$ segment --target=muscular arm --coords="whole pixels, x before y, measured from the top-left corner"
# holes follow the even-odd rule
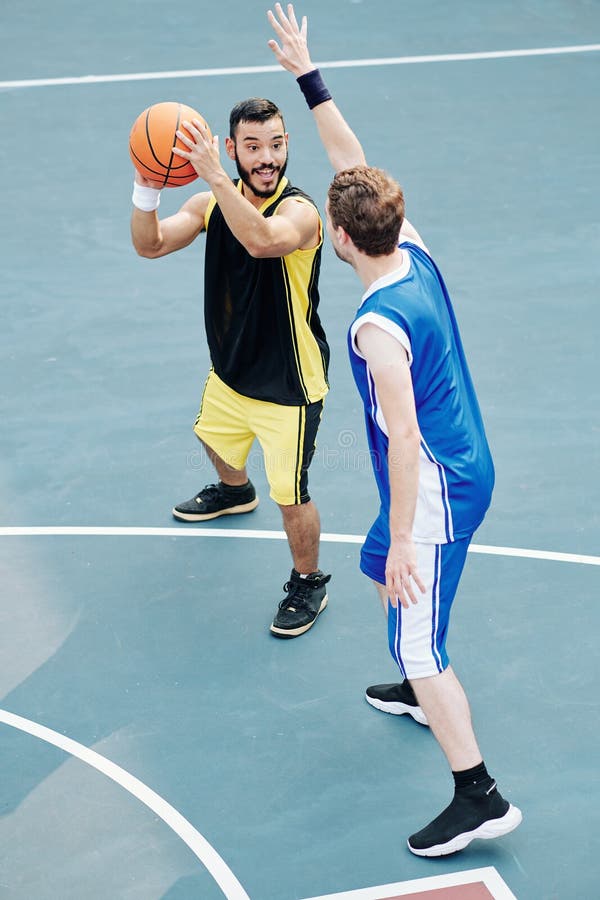
[[[194,195],[186,201],[177,213],[162,220],[158,217],[157,211],[147,212],[137,209],[134,205],[131,220],[131,232],[133,245],[139,255],[149,258],[161,257],[178,250],[190,244],[204,228],[204,217],[210,197],[209,192]]]
[[[316,247],[320,239],[320,227],[318,213],[312,205],[290,198],[282,203],[275,215],[266,218],[239,192],[223,170],[223,175],[212,177],[210,183],[222,213],[231,231],[243,245],[251,256],[258,258],[273,258],[288,255],[296,250]]]
[[[365,359],[374,380],[378,401],[388,430],[388,468],[390,487],[390,532],[391,540],[386,569],[386,586],[393,604],[397,596],[404,606],[408,605],[407,596],[413,603],[417,602],[410,580],[411,575],[419,589],[424,590],[416,568],[416,555],[412,539],[412,532],[418,492],[420,433],[417,419],[411,375],[406,352],[396,339],[373,323],[367,323],[358,330],[356,338],[358,349]]]

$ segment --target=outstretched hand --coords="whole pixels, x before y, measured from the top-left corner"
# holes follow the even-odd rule
[[[277,19],[270,9],[267,14],[269,21],[279,40],[269,39],[268,44],[281,66],[291,72],[297,77],[312,71],[315,67],[310,58],[307,43],[307,17],[303,15],[301,27],[299,26],[295,15],[293,4],[289,3],[287,7],[287,16],[284,12],[280,3],[275,3],[275,10]]]

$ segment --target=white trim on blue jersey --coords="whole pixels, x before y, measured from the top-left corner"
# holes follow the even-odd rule
[[[407,333],[398,325],[392,322],[387,318],[375,313],[368,313],[355,320],[351,327],[351,332],[355,353],[364,359],[364,357],[360,351],[356,338],[358,330],[365,324],[369,322],[376,325],[380,328],[396,338],[406,351],[408,357],[409,365],[412,365],[412,353],[410,339]]]

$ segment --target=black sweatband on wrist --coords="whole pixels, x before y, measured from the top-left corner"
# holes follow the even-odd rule
[[[320,70],[317,68],[298,77],[297,81],[303,93],[309,109],[313,109],[316,106],[328,100],[332,99],[331,95],[326,86],[321,75]]]

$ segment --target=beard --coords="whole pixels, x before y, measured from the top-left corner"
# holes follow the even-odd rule
[[[245,169],[241,166],[236,153],[235,158],[235,162],[238,174],[245,186],[256,196],[262,199],[267,199],[273,196],[276,192],[281,180],[284,176],[287,166],[288,159],[287,158],[282,166],[278,166],[268,167],[258,166],[250,170]],[[257,172],[265,170],[267,168],[272,169],[273,174],[277,176],[277,181],[275,187],[269,190],[261,190],[256,188],[250,181],[251,175]]]

